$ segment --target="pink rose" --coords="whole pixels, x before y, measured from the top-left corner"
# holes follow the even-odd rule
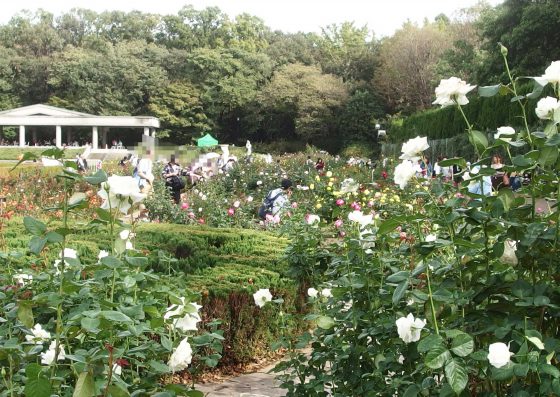
[[[336,201],[336,205],[339,206],[341,206],[345,204],[345,201],[342,199],[337,199]]]
[[[227,212],[229,216],[233,216],[235,213],[235,209],[233,208],[229,208]]]
[[[187,202],[183,202],[181,205],[181,208],[184,209],[184,210],[189,208],[189,204]]]
[[[343,224],[343,221],[341,219],[337,219],[334,223],[334,225],[336,228],[340,228]]]

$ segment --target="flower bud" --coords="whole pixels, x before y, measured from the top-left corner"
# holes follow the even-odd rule
[[[505,58],[508,54],[508,50],[507,47],[506,47],[501,43],[499,43],[501,53]]]

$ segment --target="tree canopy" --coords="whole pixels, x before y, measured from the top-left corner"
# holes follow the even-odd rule
[[[407,115],[431,107],[433,91],[439,80],[453,75],[475,82],[500,78],[498,41],[507,46],[517,75],[540,73],[549,62],[560,58],[559,3],[551,0],[529,1],[508,0],[495,8],[483,3],[450,17],[442,14],[420,26],[407,22],[391,36],[379,39],[374,36],[375,26],[357,26],[351,22],[325,26],[320,34],[310,32],[288,33],[272,30],[259,18],[245,13],[232,18],[216,7],[199,9],[187,4],[175,15],[161,15],[138,12],[107,11],[101,13],[77,7],[57,16],[43,10],[20,12],[0,28],[0,110],[18,106],[43,103],[96,114],[144,114],[159,117],[162,123],[161,138],[176,143],[187,143],[211,130],[222,141],[241,143],[248,140],[267,142],[293,139],[323,147],[338,148],[358,141],[373,148],[376,144],[374,125],[394,114]]]

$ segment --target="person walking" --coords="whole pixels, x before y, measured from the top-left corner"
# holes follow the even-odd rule
[[[292,193],[292,181],[288,179],[282,179],[281,183],[281,187],[270,191],[266,196],[259,210],[259,217],[264,220],[269,216],[276,217],[279,219],[282,212],[290,206],[290,202],[289,198]]]
[[[165,166],[162,172],[162,175],[166,182],[165,183],[171,193],[171,196],[175,204],[179,204],[180,200],[180,196],[181,190],[185,187],[185,183],[181,177],[181,167],[176,161],[175,155],[171,155],[170,160]]]
[[[142,193],[149,193],[152,188],[154,178],[153,171],[153,163],[151,157],[151,151],[147,149],[146,155],[141,158],[138,163],[134,171],[133,177],[138,181],[138,185]]]

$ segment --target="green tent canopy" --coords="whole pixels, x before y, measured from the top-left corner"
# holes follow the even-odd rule
[[[218,145],[218,141],[213,137],[209,134],[207,134],[203,137],[198,139],[197,142],[197,146],[200,147],[209,147]]]

